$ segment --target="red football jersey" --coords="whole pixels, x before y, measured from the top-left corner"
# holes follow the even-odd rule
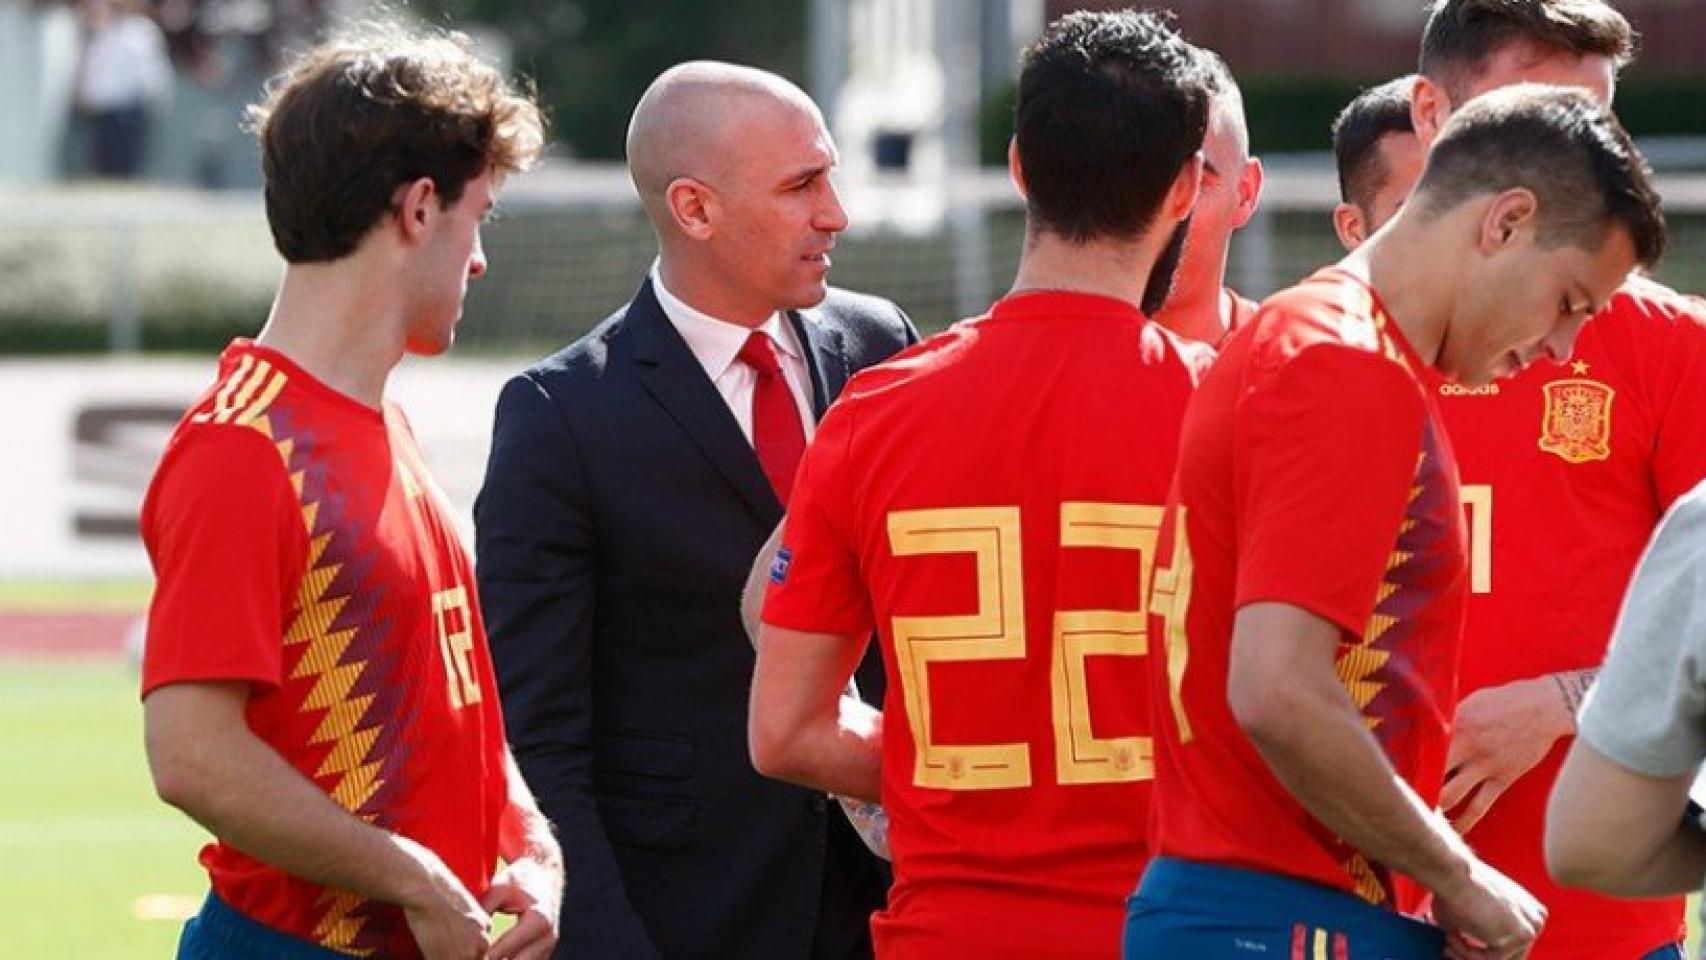
[[[255,734],[346,809],[368,822],[413,839],[436,852],[477,899],[485,893],[497,861],[499,820],[508,802],[503,730],[471,564],[399,410],[376,411],[318,382],[278,352],[238,340],[221,357],[217,382],[193,405],[172,436],[144,504],[141,528],[157,574],[144,661],[143,693],[181,681],[248,681],[252,687],[245,718]],[[290,876],[216,841],[200,854],[215,893],[249,919],[351,955],[419,956],[400,909]]]
[[[1536,365],[1518,376],[1475,390],[1448,385],[1438,387],[1441,411],[1458,456],[1470,536],[1471,582],[1460,674],[1461,695],[1527,678],[1600,665],[1627,582],[1658,521],[1671,502],[1706,474],[1706,309],[1649,280],[1634,280],[1583,328],[1571,363]],[[1567,748],[1567,738],[1505,792],[1467,838],[1482,857],[1516,880],[1551,909],[1546,926],[1531,956],[1536,959],[1638,957],[1682,934],[1684,900],[1620,900],[1560,887],[1547,874],[1541,849],[1546,802]]]
[[[1166,652],[1151,660],[1157,765],[1155,854],[1290,876],[1354,892],[1372,904],[1410,910],[1387,868],[1368,861],[1308,814],[1273,775],[1231,714],[1226,695],[1233,617],[1240,606],[1279,601],[1310,611],[1343,629],[1336,671],[1396,770],[1430,804],[1438,797],[1447,745],[1465,581],[1457,479],[1449,444],[1422,381],[1423,366],[1369,288],[1345,272],[1330,268],[1268,300],[1252,322],[1235,334],[1204,379],[1183,424],[1178,475],[1163,526],[1150,631]]]
[[[1209,351],[1177,339],[1122,302],[1085,294],[1020,294],[856,377],[824,420],[801,469],[763,616],[773,626],[851,636],[880,632],[888,685],[884,711],[883,790],[896,875],[887,909],[872,920],[878,954],[885,957],[1006,956],[1118,957],[1126,898],[1147,862],[1146,831],[1151,759],[1144,661],[1160,652],[1148,640],[1145,598],[1183,410]]]

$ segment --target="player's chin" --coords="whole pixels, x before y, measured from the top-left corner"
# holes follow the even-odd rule
[[[454,325],[448,325],[443,330],[421,335],[413,335],[406,341],[406,349],[409,354],[426,357],[437,356],[448,352],[455,339]]]

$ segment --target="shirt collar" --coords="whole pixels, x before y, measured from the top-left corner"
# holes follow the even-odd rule
[[[716,318],[696,309],[669,291],[662,281],[658,265],[655,260],[650,272],[655,295],[666,316],[681,335],[692,353],[704,368],[713,382],[719,379],[735,361],[751,331],[746,327]],[[789,324],[785,323],[780,312],[775,312],[755,329],[767,334],[775,347],[789,360],[800,360],[801,353]]]

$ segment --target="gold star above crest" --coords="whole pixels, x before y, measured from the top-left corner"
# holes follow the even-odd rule
[[[1584,376],[1588,373],[1589,365],[1586,361],[1580,360],[1576,360],[1571,363],[1571,367],[1574,373],[1578,376]]]

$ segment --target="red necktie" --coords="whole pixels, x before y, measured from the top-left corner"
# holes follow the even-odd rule
[[[762,331],[753,331],[736,357],[755,371],[757,376],[752,402],[752,439],[760,463],[782,505],[787,506],[795,473],[806,446],[804,430],[795,398],[786,381],[770,338]]]

